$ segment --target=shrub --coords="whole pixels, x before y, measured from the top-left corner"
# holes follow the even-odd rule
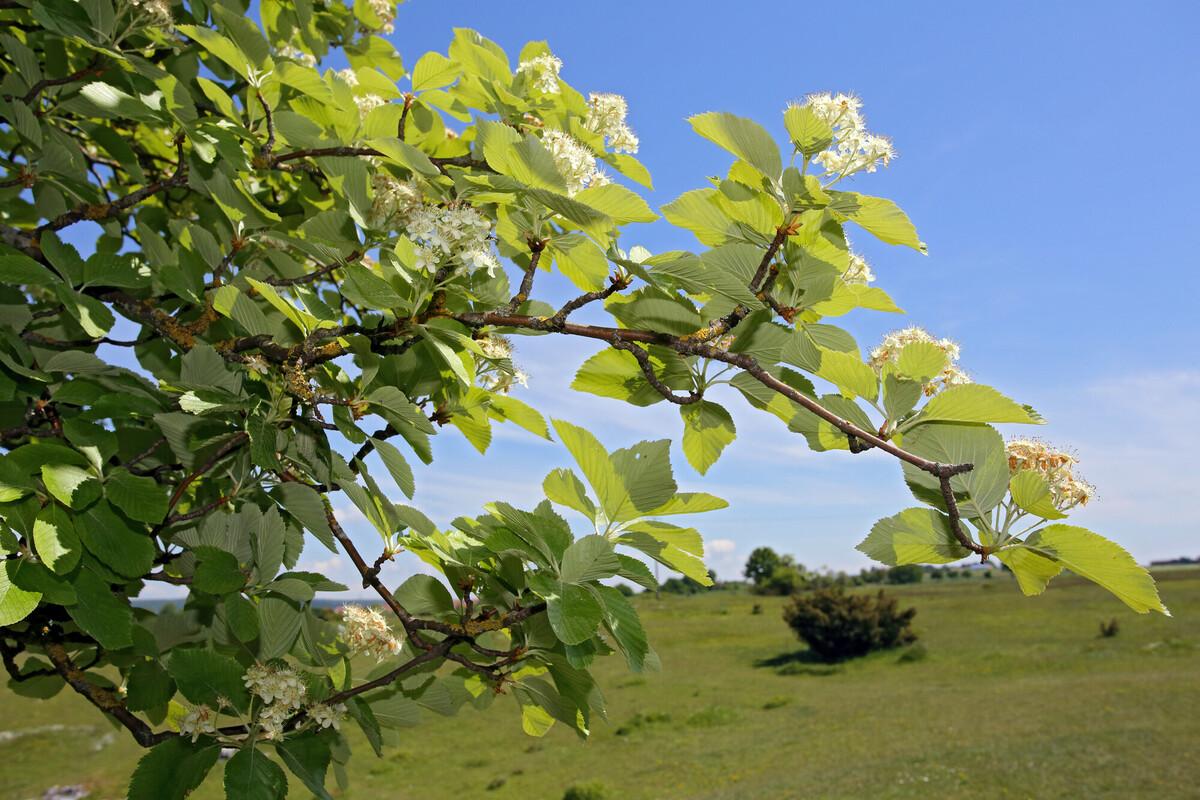
[[[1101,621],[1100,626],[1100,638],[1111,638],[1116,636],[1119,632],[1119,623],[1118,619],[1114,617],[1107,621]]]
[[[943,580],[945,576],[944,570],[939,569],[931,571],[930,576],[932,580]]]
[[[924,577],[924,570],[920,565],[914,564],[908,564],[894,567],[887,569],[886,582],[890,584],[907,584],[918,583],[922,581]]]
[[[754,590],[761,594],[777,596],[786,596],[794,594],[805,587],[805,577],[800,568],[790,565],[781,565],[775,569],[769,577]]]
[[[635,592],[633,588],[627,584],[621,583],[617,584],[615,588],[623,595],[627,597],[633,596]]]
[[[763,607],[761,603],[756,603],[752,605],[751,614],[754,615],[761,615],[763,612]]]
[[[605,800],[609,796],[606,789],[603,784],[592,782],[594,783],[580,784],[569,787],[564,794],[562,800]]]
[[[784,620],[811,650],[826,661],[837,661],[864,655],[872,651],[912,643],[918,638],[910,628],[916,609],[899,610],[895,599],[887,596],[882,590],[877,595],[847,594],[840,588],[830,588],[795,597],[784,609]]]

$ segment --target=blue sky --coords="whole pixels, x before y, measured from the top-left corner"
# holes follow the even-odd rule
[[[1141,560],[1200,553],[1200,511],[1192,453],[1200,451],[1200,367],[1196,364],[1200,172],[1193,142],[1200,119],[1200,48],[1193,46],[1200,10],[1194,3],[884,3],[847,3],[824,10],[793,3],[742,2],[720,6],[677,2],[607,2],[600,6],[540,2],[500,3],[415,1],[400,7],[393,39],[409,67],[426,49],[445,51],[453,26],[474,27],[515,55],[527,40],[545,39],[564,63],[563,77],[580,90],[625,94],[656,189],[647,198],[657,207],[728,168],[729,156],[691,132],[687,116],[717,109],[755,118],[784,139],[781,112],[786,102],[816,91],[851,91],[861,96],[870,129],[892,136],[901,156],[889,169],[854,180],[849,188],[893,198],[909,213],[929,247],[929,256],[879,245],[862,232],[853,237],[907,317],[860,311],[840,320],[868,348],[886,331],[912,322],[961,342],[967,372],[1040,410],[1051,422],[1035,433],[1078,450],[1084,475],[1099,486],[1098,500],[1074,519],[1121,542]],[[799,437],[729,396],[740,436],[706,478],[691,471],[677,448],[674,460],[680,486],[726,496],[733,508],[694,518],[710,546],[709,560],[721,576],[734,578],[752,547],[768,544],[811,566],[856,569],[868,562],[852,549],[875,520],[912,504],[895,461],[883,455],[811,454]],[[492,499],[536,503],[545,472],[570,460],[561,447],[502,426],[486,459],[449,428],[436,440],[434,465],[418,472],[416,503],[442,525]],[[532,376],[521,396],[547,413],[587,425],[612,448],[646,438],[681,437],[677,410],[662,404],[646,410],[566,390],[574,371],[596,345],[543,337],[518,340],[517,360]],[[623,243],[653,250],[700,247],[690,235],[660,223],[632,227]],[[369,551],[374,537],[345,504],[343,517]],[[350,573],[314,550],[306,561],[347,579]],[[538,279],[554,298],[570,291],[559,281]]]

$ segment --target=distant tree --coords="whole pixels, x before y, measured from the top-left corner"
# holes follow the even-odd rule
[[[912,564],[893,567],[887,570],[887,576],[886,581],[890,584],[907,584],[918,583],[922,581],[924,577],[924,570],[920,565]]]
[[[753,550],[748,559],[743,573],[745,577],[756,585],[761,585],[769,578],[782,561],[779,555],[770,547],[758,547]]]

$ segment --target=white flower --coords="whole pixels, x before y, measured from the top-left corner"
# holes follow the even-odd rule
[[[217,714],[212,709],[205,705],[198,705],[189,710],[179,722],[179,731],[181,735],[191,737],[192,742],[196,741],[201,734],[214,734],[216,730],[216,722]]]
[[[561,60],[551,54],[543,54],[518,64],[517,73],[528,75],[531,79],[535,88],[546,94],[555,94],[560,92],[559,79],[559,73],[563,65]]]
[[[849,284],[858,284],[863,285],[871,283],[875,280],[875,276],[868,263],[865,258],[858,254],[850,253],[849,258],[849,264],[842,276],[843,281]]]
[[[375,16],[381,20],[380,30],[387,34],[392,34],[394,31],[394,21],[396,14],[394,0],[368,0],[368,6]]]
[[[379,95],[371,93],[357,94],[353,98],[361,118],[366,117],[371,111],[388,103],[386,99]],[[359,82],[354,69],[347,68],[336,72],[337,76],[352,88],[358,87]]]
[[[344,704],[339,703],[331,707],[325,704],[317,704],[308,709],[307,714],[319,728],[332,728],[338,731],[340,723],[348,711]]]
[[[627,103],[623,96],[611,93],[591,93],[589,97],[589,107],[585,122],[585,127],[605,137],[610,148],[615,152],[636,153],[639,147],[639,140],[626,123]]]
[[[291,59],[308,67],[315,67],[317,63],[316,57],[291,45],[285,45],[279,49],[279,55],[283,57]]]
[[[1032,470],[1042,475],[1048,481],[1054,505],[1062,511],[1078,505],[1085,505],[1095,495],[1095,487],[1073,473],[1078,460],[1073,454],[1036,439],[1018,438],[1005,443],[1011,474],[1024,470]]]
[[[946,365],[941,372],[923,385],[924,395],[931,396],[944,388],[971,383],[971,378],[956,365],[960,352],[959,346],[950,339],[937,339],[920,327],[912,326],[901,330],[894,331],[886,335],[880,345],[870,352],[869,363],[879,374],[885,365],[898,363],[902,351],[907,345],[918,342],[931,343],[942,351],[946,357]]]
[[[542,141],[552,156],[556,166],[566,182],[568,195],[572,195],[585,188],[598,179],[604,181],[597,169],[595,156],[589,148],[563,131],[552,129],[548,129],[543,132]]]
[[[828,176],[844,177],[861,171],[874,172],[878,165],[888,166],[896,154],[891,141],[886,137],[869,133],[865,128],[865,120],[861,113],[861,100],[853,95],[821,93],[808,96],[802,105],[809,107],[818,116],[830,125],[835,135],[829,148],[813,157],[813,162],[823,167]]]
[[[147,21],[150,25],[170,29],[174,26],[170,0],[128,0],[130,6],[144,13]]]
[[[490,334],[476,340],[481,349],[486,357],[492,359],[501,359],[510,358],[513,350],[511,342],[504,336],[497,334]]]
[[[372,655],[378,660],[397,654],[401,648],[401,644],[391,630],[382,614],[376,609],[353,605],[349,605],[341,608],[344,624],[343,638],[352,654],[363,654]]]
[[[246,671],[244,681],[247,688],[265,703],[281,707],[290,712],[300,707],[307,690],[299,675],[289,668],[255,664]]]
[[[455,203],[448,206],[419,205],[407,212],[402,224],[409,237],[417,246],[417,267],[423,269],[437,269],[446,258],[456,258],[470,271],[485,269],[491,276],[499,266],[499,262],[490,245],[491,222],[471,206],[463,203]]]
[[[401,181],[385,171],[379,171],[371,178],[374,197],[371,210],[367,220],[369,227],[380,229],[387,227],[396,218],[406,216],[423,202],[420,186],[414,181]]]

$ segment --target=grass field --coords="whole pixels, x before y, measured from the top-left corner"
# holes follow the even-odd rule
[[[609,704],[609,722],[597,724],[587,744],[558,727],[540,741],[523,735],[513,703],[504,697],[485,713],[466,709],[456,718],[429,717],[422,726],[404,730],[381,760],[359,741],[348,798],[510,798],[558,800],[572,784],[600,783],[611,800],[643,798],[1196,798],[1200,791],[1200,570],[1179,569],[1156,574],[1174,618],[1134,615],[1107,594],[1081,581],[1061,577],[1042,598],[1024,599],[1006,576],[893,588],[906,604],[914,605],[925,658],[904,658],[902,651],[882,653],[832,669],[806,660],[780,618],[781,599],[725,592],[690,598],[639,596],[638,606],[665,667],[661,673],[631,676],[615,656],[597,670]],[[111,729],[75,695],[64,691],[49,703],[25,700],[6,691],[0,695],[0,729],[25,735],[0,734],[0,798],[33,798],[52,783],[88,783],[95,798],[119,797],[139,750],[124,735],[106,736]],[[1116,638],[1098,639],[1098,623],[1115,615],[1122,626]],[[221,798],[219,768],[195,796]],[[764,614],[752,615],[753,603],[763,603]]]

